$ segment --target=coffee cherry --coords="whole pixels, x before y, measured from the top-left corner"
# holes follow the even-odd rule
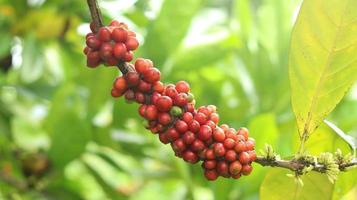
[[[141,92],[146,93],[150,91],[151,89],[151,84],[146,82],[142,80],[140,80],[139,83],[138,88]]]
[[[203,167],[206,169],[214,169],[216,166],[216,161],[214,160],[206,160],[205,162],[204,160]]]
[[[246,144],[243,142],[241,141],[237,143],[236,144],[234,148],[234,150],[238,153],[245,151],[246,151]]]
[[[144,94],[140,92],[136,92],[135,95],[135,100],[139,103],[144,103],[145,101],[145,95]]]
[[[212,113],[210,116],[210,120],[211,120],[216,124],[218,124],[219,120],[219,115],[216,113]]]
[[[164,112],[168,112],[171,108],[173,103],[171,98],[167,96],[162,96],[157,99],[156,104],[155,104],[159,111]]]
[[[240,154],[239,152],[238,158],[240,163],[244,164],[248,164],[250,162],[250,158],[248,153],[246,152],[241,152]]]
[[[216,127],[216,125],[213,121],[209,120],[207,121],[206,121],[205,125],[209,126],[213,131]]]
[[[178,120],[175,124],[175,126],[176,130],[180,133],[185,133],[188,129],[188,125],[186,124],[187,123],[181,120]]]
[[[217,174],[216,170],[205,170],[204,174],[207,180],[212,181],[216,180],[218,178],[218,174]]]
[[[193,152],[189,150],[188,150],[184,152],[183,155],[183,159],[187,162],[194,164],[198,162],[198,156]]]
[[[126,62],[130,62],[133,58],[133,54],[132,51],[127,51],[125,55],[124,56],[123,60]]]
[[[87,66],[90,67],[97,67],[100,63],[100,55],[98,51],[94,51],[96,52],[89,52],[87,55]]]
[[[254,150],[254,145],[255,145],[253,141],[249,140],[245,143],[246,145],[246,150],[250,151],[253,150]]]
[[[232,162],[229,166],[229,171],[231,175],[235,175],[239,174],[242,168],[242,166],[240,162],[239,161],[236,161]]]
[[[201,140],[197,139],[196,140],[195,139],[191,145],[191,149],[196,152],[200,152],[204,150],[205,146],[205,145]]]
[[[139,74],[136,72],[131,71],[127,73],[126,72],[125,78],[127,82],[130,87],[137,86],[139,84],[140,80]]]
[[[212,129],[210,127],[206,125],[202,125],[201,127],[200,125],[200,129],[198,133],[198,137],[199,139],[204,141],[209,139],[210,137],[211,139],[212,133]]]
[[[125,44],[128,50],[134,50],[138,48],[139,44],[139,43],[135,37],[133,37],[129,36],[127,39]]]
[[[188,125],[191,121],[192,123],[193,117],[192,113],[188,112],[185,112],[182,117],[182,120],[186,122]]]
[[[143,75],[144,75],[144,80],[148,82],[149,83],[154,83],[160,80],[160,71],[156,68],[151,68],[147,70],[146,70]]]
[[[132,90],[127,90],[125,93],[125,99],[130,102],[135,100],[135,92]]]
[[[175,88],[179,93],[188,93],[190,90],[190,88],[188,83],[184,81],[180,81],[176,83]]]
[[[159,136],[159,140],[164,144],[168,144],[169,142],[168,138],[166,134],[167,133],[160,133]]]
[[[194,133],[190,132],[192,131],[187,131],[187,133],[186,131],[182,137],[183,140],[185,144],[189,145],[192,144],[195,139],[196,139]]]
[[[181,108],[177,106],[173,106],[170,110],[170,114],[175,117],[178,117],[182,115],[182,109]]]
[[[99,49],[101,45],[101,41],[99,40],[94,36],[90,37],[88,37],[86,41],[87,46],[92,49],[94,50],[98,50]]]
[[[184,93],[180,93],[176,95],[174,99],[174,104],[178,106],[182,106],[181,107],[186,105],[188,103],[187,98],[187,94]]]
[[[192,102],[194,99],[194,95],[192,93],[188,93],[187,96],[187,98],[188,102]]]
[[[234,140],[230,138],[226,138],[228,139],[225,139],[223,144],[226,149],[233,149],[236,144]]]
[[[215,155],[213,149],[207,149],[205,152],[205,159],[211,160],[215,159]]]
[[[248,151],[249,156],[250,158],[250,162],[252,162],[256,160],[257,156],[255,152],[253,151]]]
[[[111,90],[111,96],[115,98],[115,97],[119,97],[123,94],[114,88]]]
[[[158,81],[154,83],[153,86],[153,90],[161,94],[161,92],[162,94],[164,90],[164,86],[162,82]]]
[[[249,134],[248,129],[243,127],[244,128],[240,128],[237,132],[238,136],[239,135],[245,136],[244,137],[246,141],[248,140],[248,136]]]
[[[115,58],[120,59],[124,58],[125,54],[126,54],[127,50],[124,44],[122,43],[116,43],[113,48],[113,53],[115,57]]]
[[[105,27],[101,27],[98,32],[98,36],[99,40],[100,40],[104,42],[109,42],[111,39],[111,32]]]
[[[225,159],[228,161],[232,162],[236,160],[237,156],[236,152],[233,150],[228,150],[225,155]]]
[[[241,171],[242,174],[245,175],[249,175],[251,173],[252,169],[253,169],[251,165],[243,165]]]
[[[205,124],[207,120],[207,116],[203,113],[199,113],[201,112],[197,113],[194,117],[195,120],[201,124]]]
[[[225,135],[223,129],[219,127],[216,127],[213,132],[213,137],[215,141],[219,142],[223,142],[225,139]]]
[[[93,22],[90,23],[90,28],[93,33],[97,31],[95,31],[96,29],[96,24]]]
[[[119,79],[118,77],[114,83],[114,88],[122,93],[127,89],[127,84],[126,80],[122,77],[119,77]]]
[[[178,93],[175,88],[174,85],[167,85],[165,89],[165,93],[164,91],[165,95],[166,95],[173,99],[175,98]]]
[[[158,116],[158,122],[163,125],[168,125],[171,121],[172,120],[171,116],[167,113],[163,112],[165,113],[159,113]]]
[[[112,32],[111,37],[115,42],[120,43],[124,43],[127,39],[128,35],[127,31],[122,28],[115,28]]]
[[[115,20],[112,20],[109,25],[111,26],[115,26],[116,27],[120,26],[120,25],[119,21]]]
[[[145,117],[146,113],[147,105],[142,105],[140,106],[138,112],[139,110],[139,115],[143,117]]]
[[[239,173],[235,175],[230,176],[234,179],[239,179],[241,177],[241,173]]]
[[[172,145],[172,148],[175,149],[173,150],[177,152],[181,152],[185,151],[186,147],[186,146],[182,139],[178,139],[174,141]]]
[[[100,48],[99,53],[101,58],[106,61],[107,60],[112,57],[113,48],[111,44],[109,43],[103,43]]]
[[[200,124],[195,120],[193,120],[189,125],[189,130],[194,133],[197,133],[200,129]]]
[[[166,133],[167,135],[168,140],[171,142],[172,142],[178,139],[180,136],[179,132],[175,129],[173,128],[169,128],[171,129],[168,129]]]
[[[219,157],[224,156],[226,151],[222,143],[216,143],[213,145],[213,149],[216,156]]]
[[[146,110],[145,117],[146,119],[151,120],[156,120],[158,115],[158,113],[157,108],[153,105],[148,105]]]

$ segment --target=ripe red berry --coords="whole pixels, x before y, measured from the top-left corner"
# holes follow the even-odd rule
[[[163,113],[159,113],[158,118],[158,122],[163,125],[167,125],[171,122],[172,118],[171,117],[168,113],[164,112]]]
[[[122,59],[124,58],[127,51],[127,50],[124,44],[122,43],[116,43],[113,48],[113,55],[116,56],[114,57],[118,59]]]
[[[126,42],[128,35],[127,31],[125,29],[121,28],[115,28],[112,32],[111,37],[115,42],[119,42],[122,43]]]
[[[144,94],[140,92],[136,92],[135,95],[135,100],[139,103],[144,103],[145,101],[145,95]]]
[[[140,116],[145,117],[147,105],[142,105],[140,106],[138,111],[139,111]]]
[[[168,112],[171,108],[173,103],[171,98],[167,96],[162,96],[158,98],[155,105],[156,105],[159,111],[164,112]]]
[[[191,149],[196,152],[201,152],[203,149],[204,151],[205,145],[201,140],[197,139],[195,139],[191,145]]]
[[[114,88],[111,90],[111,96],[114,97],[119,97],[123,94]]]
[[[237,132],[238,136],[239,135],[245,136],[244,137],[247,142],[249,136],[249,132],[247,128],[241,127],[243,128],[240,128]]]
[[[243,141],[239,141],[238,144],[237,142],[234,148],[234,150],[238,153],[245,151],[246,151],[246,145]]]
[[[139,84],[140,80],[139,74],[137,72],[131,71],[125,74],[125,78],[127,81],[128,85],[132,87],[133,86],[137,86]]]
[[[90,28],[93,33],[97,32],[95,31],[96,29],[96,24],[93,22],[90,23]]]
[[[209,126],[205,125],[201,125],[203,126],[200,126],[200,129],[198,133],[198,137],[199,139],[204,141],[210,139],[212,135],[212,130]]]
[[[216,169],[218,173],[224,177],[228,177],[230,176],[229,173],[229,164],[228,166],[227,162],[223,161],[219,161],[216,165]]]
[[[190,87],[188,83],[184,81],[181,81],[177,82],[175,86],[176,90],[180,93],[188,93],[190,91]]]
[[[240,163],[244,164],[248,164],[250,162],[250,158],[248,153],[246,152],[241,152],[240,154],[239,152],[238,158]]]
[[[139,83],[138,88],[141,92],[146,93],[148,93],[151,89],[151,84],[146,82],[142,80],[140,80]]]
[[[235,175],[230,176],[234,179],[239,179],[241,177],[241,173],[239,173]]]
[[[186,105],[188,102],[187,98],[187,94],[183,93],[180,93],[176,95],[174,99],[174,104],[178,106],[182,106],[181,107]]]
[[[101,45],[101,41],[96,38],[95,36],[90,36],[92,37],[88,37],[86,41],[87,46],[93,50],[98,50]]]
[[[252,140],[248,140],[245,144],[246,144],[246,150],[250,151],[254,150],[254,145],[255,145],[253,141]]]
[[[134,37],[129,36],[127,39],[125,44],[128,50],[134,50],[138,48],[139,44],[138,40]]]
[[[107,60],[113,56],[113,48],[111,44],[109,43],[103,43],[100,48],[99,53],[101,58],[106,61]]]
[[[166,86],[165,89],[165,95],[166,95],[172,98],[173,99],[175,98],[178,93],[175,88],[174,85],[170,84]]]
[[[181,152],[185,151],[186,147],[186,146],[182,139],[178,139],[176,140],[172,143],[172,147],[175,152]]]
[[[134,100],[135,100],[135,92],[132,90],[127,90],[125,93],[125,99],[130,102]]]
[[[189,150],[188,150],[184,152],[183,155],[183,159],[187,162],[194,164],[198,162],[198,156],[193,152]]]
[[[223,142],[225,139],[225,135],[223,129],[219,128],[221,127],[216,127],[213,132],[213,139],[218,142]]]
[[[96,52],[88,52],[87,57],[87,66],[90,67],[97,67],[100,63],[100,55],[98,51],[94,51]]]
[[[192,120],[192,121],[189,125],[189,130],[194,133],[196,133],[200,130],[200,126],[199,122],[195,121],[197,120]]]
[[[256,160],[257,156],[255,152],[253,151],[248,151],[249,156],[250,158],[250,162],[252,162]]]
[[[227,124],[224,124],[220,125],[220,129],[221,127],[225,132],[228,131],[229,127]]]
[[[245,175],[249,175],[251,173],[252,169],[253,169],[251,165],[247,164],[249,165],[243,165],[241,171],[242,174]]]
[[[216,161],[214,160],[205,160],[203,163],[203,167],[206,169],[214,169],[216,166]]]
[[[129,62],[133,59],[133,55],[132,51],[127,51],[124,56],[123,59],[125,62]]]
[[[171,129],[168,129],[166,133],[167,135],[168,140],[171,142],[172,142],[178,139],[180,136],[179,132],[175,129],[173,128],[169,128]]]
[[[191,124],[189,123],[193,120],[193,116],[192,113],[188,112],[185,112],[182,117],[182,120],[186,122],[187,124]]]
[[[150,83],[154,83],[160,80],[161,73],[160,72],[157,68],[152,67],[145,71],[143,75],[144,75],[144,80]]]
[[[217,174],[216,170],[205,170],[204,174],[207,180],[212,181],[216,180],[218,178],[218,174]]]
[[[224,140],[224,144],[223,142],[225,148],[228,149],[233,149],[236,144],[234,140],[230,138],[228,138]]]
[[[158,115],[158,113],[157,108],[153,105],[148,105],[146,110],[145,117],[146,119],[151,120],[156,120]]]
[[[189,145],[192,144],[195,139],[196,139],[194,133],[190,132],[192,131],[187,131],[187,133],[186,131],[182,137],[183,140],[185,144]]]
[[[180,133],[184,133],[188,130],[188,126],[187,123],[182,120],[177,120],[175,124],[175,126],[176,130]]]
[[[237,153],[233,150],[228,150],[225,155],[225,159],[228,161],[232,162],[236,160],[237,158]]]
[[[239,174],[242,168],[242,166],[240,162],[239,161],[236,161],[232,162],[229,166],[229,171],[231,175],[235,175]]]
[[[98,32],[98,37],[101,41],[105,42],[109,42],[111,39],[111,32],[105,27],[101,27]]]
[[[164,90],[164,86],[162,82],[158,81],[154,83],[153,86],[153,90],[161,94],[161,92],[162,94]]]
[[[205,159],[211,160],[215,159],[215,155],[213,149],[207,149],[205,152]]]
[[[138,58],[135,63],[135,68],[138,73],[142,74],[150,68],[152,67],[149,62],[145,59],[141,58]]]
[[[167,137],[166,133],[160,133],[159,136],[159,140],[164,144],[168,144],[169,142],[168,138]]]
[[[124,93],[127,88],[127,83],[125,79],[121,76],[122,77],[117,78],[114,83],[114,88],[119,91],[119,92]]]
[[[213,145],[213,149],[216,156],[219,157],[224,156],[226,151],[222,143],[216,143]]]
[[[194,103],[188,103],[186,107],[186,111],[189,112],[193,113],[195,108],[194,107]]]
[[[204,113],[198,112],[194,117],[195,120],[201,124],[205,124],[207,120],[207,117]]]
[[[219,120],[219,115],[216,113],[212,113],[210,116],[210,120],[211,120],[216,124],[218,124]]]
[[[209,126],[213,131],[216,127],[216,125],[213,121],[209,120],[207,121],[206,121],[205,125]]]

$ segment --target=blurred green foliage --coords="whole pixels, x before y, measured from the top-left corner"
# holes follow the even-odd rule
[[[118,73],[117,69],[102,67],[94,70],[85,67],[85,58],[82,53],[85,35],[89,30],[90,17],[85,1],[57,0],[0,0],[0,199],[130,199],[134,200],[157,199],[274,199],[274,193],[293,194],[294,180],[284,175],[290,171],[265,168],[255,164],[253,174],[240,180],[219,179],[214,182],[208,182],[204,179],[199,165],[192,166],[175,157],[169,146],[162,145],[157,138],[143,128],[137,110],[137,105],[125,103],[122,99],[113,100],[110,95],[111,84]],[[167,83],[184,79],[190,83],[198,105],[216,104],[222,121],[234,127],[248,126],[257,143],[257,150],[269,143],[284,157],[295,153],[299,144],[298,132],[291,107],[288,73],[288,54],[290,33],[301,1],[267,0],[125,0],[101,0],[100,5],[106,24],[113,18],[126,22],[139,36],[141,46],[136,55],[152,59],[163,74],[163,81]],[[341,174],[337,182],[333,185],[322,175],[316,173],[306,177],[305,185],[298,199],[355,199],[357,195],[357,174],[355,170],[348,174]],[[352,136],[357,138],[357,86],[355,85],[327,119]],[[329,127],[324,125],[318,128],[306,145],[308,151],[315,155],[323,151],[334,151],[339,147],[345,154],[351,151],[345,141]],[[25,177],[23,157],[39,154],[48,156],[50,166],[45,175]],[[22,188],[18,183],[8,184],[14,180],[29,183],[29,188]],[[44,166],[35,164],[36,170]]]

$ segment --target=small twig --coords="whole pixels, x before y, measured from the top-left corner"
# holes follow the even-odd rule
[[[267,166],[284,168],[293,171],[297,172],[305,167],[307,167],[307,164],[302,161],[294,159],[290,160],[278,160],[268,159],[264,157],[258,156],[255,162],[263,166]],[[357,166],[357,160],[354,160],[349,163],[339,165],[339,166],[340,171],[347,171],[350,167],[354,167]],[[321,173],[325,173],[327,168],[323,165],[319,164],[314,164],[312,170]]]
[[[94,22],[95,26],[95,31],[96,33],[99,29],[99,28],[103,26],[103,22],[101,12],[98,6],[97,0],[87,0],[87,2],[91,15],[92,21]]]

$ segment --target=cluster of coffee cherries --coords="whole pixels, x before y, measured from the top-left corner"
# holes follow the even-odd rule
[[[117,97],[124,96],[127,102],[136,102],[140,104],[139,113],[142,117],[146,119],[146,126],[152,133],[157,134],[161,142],[165,144],[170,144],[176,156],[192,164],[203,161],[202,166],[204,170],[205,177],[209,180],[215,180],[219,176],[238,179],[242,175],[248,175],[252,170],[251,164],[256,158],[254,147],[255,143],[253,139],[248,137],[248,131],[245,127],[236,130],[225,124],[218,126],[219,116],[214,105],[202,106],[196,109],[194,97],[190,92],[190,87],[188,83],[184,81],[180,81],[175,84],[170,84],[164,85],[160,80],[160,72],[149,59],[138,58],[134,65],[129,64],[125,64],[128,70],[124,75],[117,78],[114,82],[111,93],[113,97]]]
[[[135,33],[129,30],[128,31],[128,27],[125,23],[114,20],[108,26],[102,27],[96,32],[94,23],[91,23],[90,27],[92,32],[87,34],[86,39],[86,43],[87,45],[84,49],[84,53],[87,57],[87,66],[94,68],[102,64],[109,66],[114,66],[121,62],[130,62],[133,58],[133,53],[132,51],[138,48],[139,44]]]

